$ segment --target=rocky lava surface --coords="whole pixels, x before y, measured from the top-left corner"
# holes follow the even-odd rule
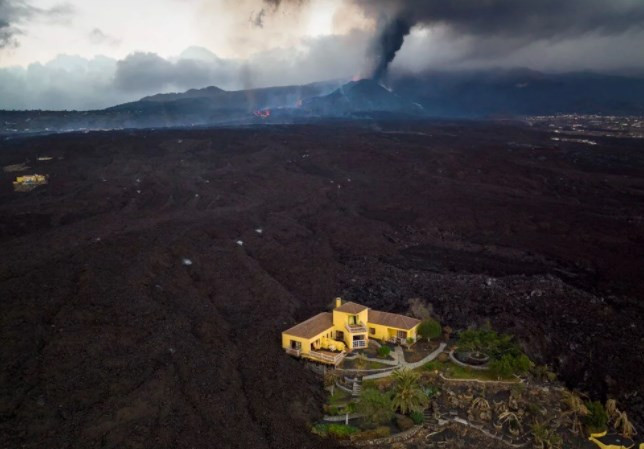
[[[599,139],[597,145],[552,141],[548,131],[492,122],[436,122],[357,124],[339,122],[315,125],[219,129],[98,132],[0,140],[0,165],[27,163],[30,172],[49,174],[49,184],[28,193],[13,193],[10,182],[17,173],[0,172],[0,447],[55,448],[209,448],[213,447],[300,448],[330,446],[310,433],[307,426],[319,416],[324,393],[319,378],[280,350],[280,331],[328,307],[337,295],[383,310],[405,312],[409,298],[422,297],[445,323],[457,329],[489,320],[499,331],[514,333],[533,360],[551,365],[569,385],[590,392],[597,398],[616,397],[637,423],[644,424],[644,327],[644,278],[644,156],[641,139]]]

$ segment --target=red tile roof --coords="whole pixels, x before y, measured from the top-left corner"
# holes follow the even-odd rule
[[[420,320],[402,315],[391,313],[378,311],[370,309],[368,317],[368,323],[371,323],[404,330],[410,330],[421,322]]]
[[[309,339],[318,335],[331,328],[333,324],[332,314],[328,312],[323,312],[307,320],[292,327],[283,333],[296,337]]]
[[[363,305],[358,304],[354,302],[348,302],[343,304],[339,307],[335,309],[336,311],[353,314],[357,314],[367,309],[367,307]]]

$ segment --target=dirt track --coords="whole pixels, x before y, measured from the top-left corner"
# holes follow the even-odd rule
[[[457,329],[487,319],[500,329],[517,333],[533,359],[552,364],[569,383],[596,393],[617,395],[643,423],[644,309],[644,154],[639,140],[606,140],[595,146],[553,142],[541,131],[487,123],[421,123],[375,127],[334,125],[181,131],[103,132],[0,141],[0,166],[27,162],[33,172],[50,174],[50,184],[29,193],[13,193],[10,181],[15,174],[0,172],[0,447],[57,448],[129,447],[208,448],[216,447],[289,448],[329,446],[308,433],[307,424],[318,415],[323,394],[319,380],[279,349],[279,331],[328,306],[337,294],[384,310],[405,311],[408,298],[419,296],[431,302],[443,321]],[[35,161],[41,155],[54,156],[52,161]]]

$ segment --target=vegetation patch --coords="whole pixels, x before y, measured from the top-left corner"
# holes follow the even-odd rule
[[[329,437],[342,440],[344,439],[348,439],[354,434],[358,433],[361,430],[355,426],[342,424],[332,423],[320,423],[313,426],[312,432],[322,437]]]

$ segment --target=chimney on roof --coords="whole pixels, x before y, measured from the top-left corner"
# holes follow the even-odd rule
[[[335,300],[335,307],[338,308],[342,305],[342,299],[339,297],[338,296]]]

